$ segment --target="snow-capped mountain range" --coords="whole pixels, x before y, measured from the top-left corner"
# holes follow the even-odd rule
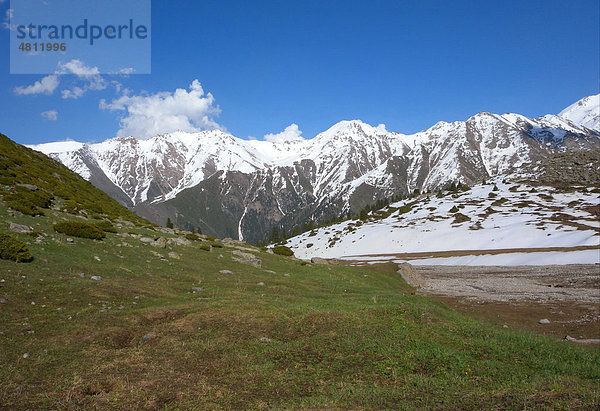
[[[465,121],[441,122],[426,130],[410,135],[387,131],[383,126],[374,127],[357,120],[340,122],[313,138],[276,142],[240,139],[222,131],[212,130],[195,133],[177,132],[157,136],[146,141],[131,137],[110,139],[98,144],[86,144],[69,141],[31,146],[63,163],[124,204],[157,223],[163,224],[168,216],[181,227],[200,227],[208,233],[254,241],[264,240],[275,226],[287,230],[311,219],[317,223],[345,213],[354,213],[379,198],[421,190],[432,190],[456,181],[471,184],[539,160],[556,150],[600,149],[599,94],[584,99],[570,106],[558,115],[548,115],[535,119],[516,114],[479,113]]]

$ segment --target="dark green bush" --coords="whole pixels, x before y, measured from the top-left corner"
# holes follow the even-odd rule
[[[17,187],[16,191],[5,195],[4,198],[7,206],[24,214],[33,216],[40,215],[44,215],[44,213],[41,209],[50,207],[54,196],[46,191],[40,190],[32,191],[26,188],[21,187]]]
[[[46,214],[39,208],[22,202],[18,200],[9,200],[5,198],[5,202],[8,207],[23,214],[31,216],[42,216]]]
[[[223,248],[223,245],[219,243],[213,242],[212,241],[210,245],[214,248]]]
[[[69,199],[64,202],[64,208],[66,211],[67,212],[71,214],[77,214],[78,208],[78,203],[73,200]]]
[[[199,241],[200,239],[200,238],[197,234],[191,233],[189,233],[185,235],[185,238],[190,241]]]
[[[205,251],[211,251],[211,246],[207,244],[203,244],[199,246],[199,249]]]
[[[111,222],[105,220],[102,220],[92,223],[101,229],[102,231],[110,233],[117,233],[117,229],[116,228]]]
[[[213,241],[217,238],[211,236],[207,236],[206,239],[209,241]]]
[[[289,247],[285,246],[277,246],[273,248],[273,250],[274,254],[286,256],[292,256],[295,254],[294,253]]]
[[[76,237],[86,238],[93,239],[101,239],[105,237],[105,232],[96,225],[88,223],[80,222],[67,221],[63,222],[60,222],[54,225],[54,230],[60,233]]]
[[[0,259],[9,260],[19,262],[30,262],[33,258],[28,247],[25,243],[21,241],[16,238],[4,233],[0,233]]]

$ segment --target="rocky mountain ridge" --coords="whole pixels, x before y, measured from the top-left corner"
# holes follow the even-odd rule
[[[97,144],[84,144],[72,142],[54,143],[33,147],[60,161],[141,215],[162,225],[167,217],[183,228],[199,227],[209,234],[243,239],[251,242],[264,241],[274,227],[287,230],[310,221],[319,223],[343,214],[354,213],[381,198],[410,193],[415,190],[435,190],[455,181],[472,184],[541,160],[553,152],[600,149],[600,129],[589,121],[597,96],[591,96],[565,109],[565,116],[548,115],[535,119],[516,114],[499,115],[485,112],[474,115],[465,121],[441,122],[426,130],[410,135],[387,131],[384,126],[373,127],[358,120],[340,122],[313,138],[274,142],[240,139],[218,130],[189,133],[178,132],[157,136],[151,139],[117,138]]]

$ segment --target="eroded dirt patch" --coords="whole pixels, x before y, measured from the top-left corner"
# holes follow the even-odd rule
[[[539,333],[563,338],[567,335],[580,339],[600,339],[600,265],[556,265],[554,266],[516,266],[510,267],[488,266],[414,266],[415,270],[424,278],[427,285],[420,292],[440,300],[461,312],[502,325],[527,329]],[[539,324],[540,319],[548,319],[551,323]]]

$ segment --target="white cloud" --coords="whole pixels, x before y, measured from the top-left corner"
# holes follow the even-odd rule
[[[116,135],[121,137],[132,136],[143,139],[152,137],[158,134],[171,132],[179,130],[191,132],[209,129],[225,129],[213,119],[220,114],[220,109],[215,103],[212,93],[205,93],[199,81],[195,80],[189,85],[189,91],[182,89],[177,89],[173,92],[159,92],[155,94],[130,96],[126,89],[123,96],[108,103],[103,98],[100,102],[100,108],[105,110],[122,111],[126,113],[120,120],[120,129]]]
[[[275,134],[268,134],[264,136],[264,140],[271,142],[278,143],[282,142],[303,140],[303,137],[301,137],[302,131],[300,131],[297,124],[293,123],[285,128],[282,132]]]
[[[24,87],[17,87],[13,90],[16,94],[21,95],[44,94],[49,95],[53,93],[60,83],[58,75],[54,74],[42,78],[41,80],[37,81],[32,85]]]
[[[82,97],[88,90],[102,90],[108,87],[108,82],[100,75],[97,67],[91,67],[87,66],[80,60],[74,59],[66,63],[59,63],[58,68],[54,73],[43,78],[32,85],[24,87],[15,87],[14,92],[19,95],[42,94],[51,95],[60,84],[60,77],[69,74],[76,76],[76,81],[83,82],[83,84],[73,86],[62,90],[61,95],[63,99],[76,99]]]
[[[65,89],[61,91],[61,97],[64,99],[77,99],[82,96],[86,92],[83,88],[75,86],[70,89]]]
[[[55,110],[49,110],[41,113],[41,116],[48,120],[52,121],[56,121],[58,118],[58,112]]]
[[[85,83],[83,87],[75,86],[70,89],[62,90],[61,95],[63,99],[76,99],[81,97],[89,90],[102,90],[106,88],[108,84],[106,80],[101,76],[97,67],[90,67],[80,60],[74,59],[64,64],[59,63],[59,67],[58,74],[74,74],[80,80],[84,81]]]

